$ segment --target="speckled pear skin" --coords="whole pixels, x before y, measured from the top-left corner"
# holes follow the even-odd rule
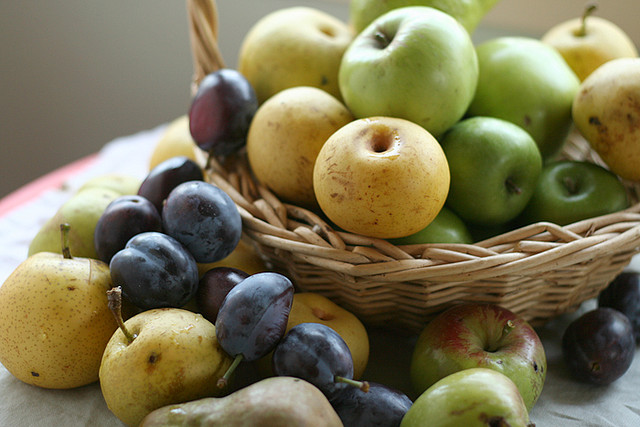
[[[117,325],[108,305],[106,291],[112,287],[108,266],[103,261],[76,257],[67,260],[60,254],[41,252],[28,258],[17,267],[0,288],[0,361],[8,371],[23,382],[45,388],[64,389],[79,387],[96,381],[103,352]]]
[[[232,359],[219,345],[216,337],[215,326],[200,314],[177,308],[162,308],[144,311],[127,320],[124,326],[136,337],[130,344],[120,328],[114,333],[104,352],[99,375],[102,393],[108,407],[121,421],[130,426],[137,426],[148,413],[163,406],[213,396],[218,396],[228,391],[218,387],[217,383],[232,363]]]
[[[140,427],[173,427],[184,426],[267,427],[343,427],[342,422],[328,400],[316,387],[301,379],[289,377],[270,377],[250,385],[222,398],[206,398],[182,404],[165,406],[154,411],[143,420]]]

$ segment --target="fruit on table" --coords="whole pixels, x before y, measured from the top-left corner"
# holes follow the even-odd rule
[[[294,204],[309,207],[317,207],[313,186],[313,169],[317,155],[325,141],[337,130],[353,120],[353,116],[341,102],[324,90],[307,86],[300,86],[283,90],[265,101],[259,108],[251,124],[247,139],[247,155],[250,166],[257,179],[281,198]]]
[[[435,8],[449,14],[458,20],[465,28],[469,33],[473,32],[486,13],[499,1],[497,0],[388,0],[384,1],[376,0],[351,0],[349,12],[350,22],[353,26],[356,32],[360,32],[373,21],[378,17],[391,10],[407,6],[427,6]]]
[[[476,94],[469,108],[468,115],[496,117],[512,122],[530,133],[538,145],[544,160],[551,158],[559,152],[572,126],[571,106],[580,83],[577,77],[558,52],[550,46],[535,38],[509,36],[487,40],[476,47],[480,69]]]
[[[204,180],[204,175],[201,167],[196,162],[185,156],[176,156],[165,160],[152,169],[147,175],[141,183],[137,192],[138,195],[144,197],[153,203],[159,213],[162,212],[165,200],[173,189],[180,184],[189,181],[200,181]]]
[[[422,126],[436,137],[440,135],[462,117],[472,101],[478,80],[478,59],[471,39],[467,31],[451,16],[434,8],[417,6],[395,9],[379,17],[356,37],[345,52],[340,65],[339,78],[340,90],[345,104],[357,118],[376,116],[389,116],[403,118]]]
[[[582,83],[573,103],[572,112],[576,127],[613,173],[625,179],[635,181],[640,181],[640,127],[638,123],[640,116],[638,106],[640,102],[640,58],[622,58],[609,61],[597,69]]]
[[[109,173],[96,176],[87,180],[76,192],[80,192],[86,189],[93,188],[103,188],[115,191],[121,195],[131,195],[136,194],[141,183],[140,179],[134,176],[120,173]]]
[[[637,47],[626,33],[618,26],[609,20],[591,15],[597,7],[593,2],[586,6],[582,18],[575,18],[558,24],[549,29],[542,37],[542,41],[554,47],[563,57],[578,77],[582,81],[601,65],[613,59],[625,57],[638,57]]]
[[[106,291],[112,287],[108,265],[98,260],[72,256],[66,244],[62,254],[42,252],[30,256],[15,269],[0,288],[0,362],[12,374],[23,382],[44,388],[65,389],[83,386],[97,381],[102,354],[117,325],[108,309]]]
[[[449,165],[451,180],[450,189],[446,203],[464,222],[492,226],[503,224],[518,216],[528,203],[536,187],[542,166],[542,158],[536,143],[528,133],[517,125],[502,119],[478,116],[469,118],[459,122],[443,135],[440,141]]]
[[[99,374],[101,390],[108,408],[124,423],[136,427],[149,412],[166,405],[185,402],[196,399],[220,395],[224,390],[217,387],[216,383],[233,361],[219,346],[214,325],[199,314],[176,308],[161,308],[142,312],[127,320],[120,329],[116,330],[108,343],[101,361]]]
[[[121,194],[110,189],[99,187],[92,187],[78,192],[71,196],[39,230],[30,243],[28,251],[29,256],[39,252],[48,252],[61,253],[59,224],[68,223],[70,227],[68,239],[71,252],[74,256],[98,259],[98,255],[94,243],[94,234],[96,225],[107,206]]]
[[[256,94],[252,86],[241,73],[233,69],[224,68],[213,72],[204,77],[200,83],[196,93],[192,100],[189,112],[189,127],[192,138],[200,148],[217,156],[226,156],[235,152],[244,146],[249,126],[258,106]]]
[[[119,251],[113,256],[109,265],[114,286],[121,286],[124,297],[131,303],[142,310],[163,307],[181,307],[195,296],[199,279],[196,262],[193,257],[177,240],[161,232],[144,232],[135,236],[127,242],[125,248]]]
[[[245,36],[240,49],[238,61],[238,69],[254,87],[259,103],[263,102],[276,93],[287,88],[298,86],[312,86],[324,90],[340,100],[341,95],[338,84],[338,71],[343,53],[353,38],[352,31],[345,22],[321,10],[309,7],[296,6],[279,9],[264,16],[253,25]]]
[[[97,223],[94,232],[94,243],[99,260],[109,263],[113,255],[124,248],[127,242],[136,235],[148,231],[162,231],[162,220],[155,206],[146,198],[136,195],[126,195],[114,199],[105,209]]]
[[[298,427],[343,427],[340,419],[326,398],[316,387],[301,379],[289,377],[273,377],[261,380],[224,397],[218,398],[205,398],[181,404],[165,406],[154,411],[145,417],[140,427],[202,426],[215,425],[230,427],[279,427],[283,426]]]
[[[447,160],[437,140],[421,126],[407,120],[388,117],[373,117],[353,121],[335,132],[325,143],[317,157],[313,179],[314,189],[318,203],[324,213],[338,226],[347,231],[380,238],[395,238],[410,235],[426,227],[437,215],[444,204],[449,188],[450,175]]]
[[[267,270],[267,266],[265,262],[250,242],[241,238],[236,247],[227,257],[213,263],[198,263],[198,268],[200,275],[200,277],[209,270],[216,267],[231,267],[236,268],[245,272],[251,274]]]
[[[479,427],[494,426],[533,427],[530,423],[527,409],[518,389],[510,378],[495,370],[484,368],[470,368],[448,375],[431,386],[417,398],[402,420],[400,427],[415,427],[427,425],[434,427]]]
[[[527,410],[531,410],[542,391],[546,376],[547,366],[545,351],[541,341],[534,329],[524,320],[509,310],[495,304],[466,303],[454,306],[435,317],[422,331],[414,348],[410,369],[411,380],[416,392],[421,393],[439,380],[452,373],[471,368],[488,368],[499,372],[510,378],[516,385],[525,403]]]
[[[215,267],[209,270],[200,278],[197,293],[196,291],[195,300],[198,312],[202,314],[206,319],[215,324],[219,310],[226,296],[233,287],[249,276],[249,274],[241,270],[231,267],[221,267]]]
[[[566,365],[573,376],[578,380],[598,385],[610,384],[620,378],[629,368],[633,360],[636,349],[636,344],[632,325],[628,318],[617,310],[607,307],[600,307],[583,314],[571,322],[564,332],[562,338],[562,352]]]
[[[369,382],[369,388],[367,392],[354,387],[348,387],[340,391],[331,403],[345,426],[354,427],[390,427],[399,426],[402,419],[413,403],[407,395],[398,390],[376,382]]]
[[[629,204],[625,188],[616,175],[601,166],[588,162],[564,160],[546,164],[543,168],[535,190],[521,217],[522,222],[531,223],[542,221],[547,221],[562,225],[566,225],[581,220],[619,211],[626,208]]]
[[[185,157],[203,166],[205,155],[192,138],[189,127],[189,122],[188,113],[174,119],[169,123],[154,147],[149,160],[149,171],[164,161],[174,157]]]
[[[612,282],[598,295],[598,307],[609,307],[618,310],[629,318],[633,328],[636,343],[640,343],[640,274],[635,271],[624,271],[614,278]]]
[[[430,243],[462,243],[469,244],[474,241],[467,226],[461,218],[447,207],[443,206],[437,215],[431,223],[421,230],[411,235],[395,239],[390,239],[390,242],[396,245],[425,244]]]
[[[230,255],[240,241],[242,230],[242,221],[239,211],[232,199],[222,190],[218,187],[203,181],[187,181],[175,187],[167,197],[161,214],[163,230],[182,244],[193,256],[197,263],[209,263],[218,261]]]

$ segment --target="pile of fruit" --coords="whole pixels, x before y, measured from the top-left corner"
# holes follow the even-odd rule
[[[221,159],[245,154],[254,176],[283,200],[318,211],[341,229],[398,243],[470,243],[482,235],[541,220],[563,224],[623,209],[630,204],[622,180],[637,181],[640,156],[639,91],[640,60],[632,43],[611,23],[588,16],[552,29],[543,39],[504,37],[473,46],[470,35],[494,1],[449,2],[352,0],[350,25],[312,8],[290,7],[265,16],[248,32],[240,53],[238,70],[224,68],[207,75],[199,84],[188,115],[173,122],[154,150],[148,175],[141,181],[115,174],[89,181],[46,223],[30,243],[29,256],[0,287],[0,362],[19,380],[42,388],[63,389],[99,382],[108,409],[127,425],[324,426],[529,426],[529,412],[541,395],[547,374],[546,352],[534,328],[513,312],[494,304],[456,304],[430,321],[416,340],[409,371],[414,390],[403,391],[363,378],[369,357],[369,337],[365,325],[353,314],[321,295],[298,292],[289,277],[270,269],[243,238],[241,213],[228,194],[206,180],[202,153]],[[640,330],[640,274],[625,271],[599,296],[599,307],[574,320],[563,334],[562,348],[568,367],[577,380],[606,385],[620,378],[632,363]],[[602,165],[560,159],[559,154],[574,124],[603,160]],[[248,365],[256,371],[248,380],[240,375]]]

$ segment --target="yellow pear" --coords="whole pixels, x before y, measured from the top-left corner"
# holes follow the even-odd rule
[[[90,188],[102,188],[112,190],[122,195],[136,195],[141,183],[141,179],[133,176],[119,173],[108,173],[110,174],[99,175],[90,179],[83,184],[76,192],[80,192]]]
[[[241,240],[240,241],[234,250],[228,256],[221,260],[213,263],[199,263],[198,265],[199,275],[201,276],[209,270],[216,267],[232,267],[241,270],[248,274],[252,274],[268,270],[267,265],[254,248],[247,240]]]
[[[79,257],[71,257],[65,250],[65,255],[43,252],[30,256],[17,267],[0,288],[0,361],[8,371],[23,382],[46,388],[64,389],[82,386],[96,381],[103,352],[117,325],[108,307],[106,291],[112,286],[108,265],[101,261]]]
[[[156,144],[152,152],[149,163],[149,171],[164,161],[177,156],[184,156],[201,165],[204,165],[205,155],[203,151],[197,146],[191,135],[189,127],[189,119],[187,115],[183,115],[170,122],[161,137]]]

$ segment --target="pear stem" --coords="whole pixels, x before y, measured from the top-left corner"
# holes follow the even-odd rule
[[[235,357],[232,363],[222,377],[218,379],[217,384],[217,388],[225,388],[228,383],[230,377],[240,363],[244,358],[243,354],[239,354],[235,356]]]
[[[586,34],[586,24],[587,18],[593,14],[593,13],[597,8],[597,3],[595,2],[591,2],[586,5],[586,6],[581,18],[581,25],[577,32],[575,34],[579,37],[584,37]]]
[[[113,314],[116,321],[119,327],[127,339],[130,345],[136,337],[136,335],[131,333],[126,327],[123,320],[121,308],[122,306],[122,291],[120,286],[118,286],[107,290],[108,304],[109,308]]]
[[[69,244],[69,235],[70,225],[67,223],[60,224],[61,238],[61,242],[62,254],[65,259],[71,259],[73,258],[70,251]]]
[[[359,381],[339,376],[335,376],[334,378],[335,382],[342,382],[360,389],[360,390],[364,392],[368,392],[370,387],[369,383],[366,381]]]

